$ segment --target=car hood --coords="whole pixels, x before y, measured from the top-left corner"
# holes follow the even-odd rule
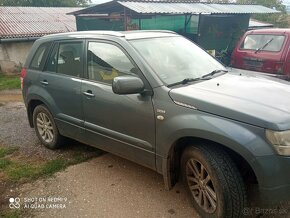
[[[194,107],[198,110],[235,120],[250,124],[264,128],[275,130],[286,130],[290,129],[290,83],[283,80],[259,77],[251,75],[245,75],[234,73],[228,73],[209,80],[182,87],[172,89],[169,93],[171,97],[175,102]]]

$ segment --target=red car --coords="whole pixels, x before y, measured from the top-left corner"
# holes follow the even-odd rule
[[[290,76],[290,54],[289,50],[290,40],[290,29],[259,29],[257,30],[252,30],[245,33],[238,43],[232,54],[231,62],[231,66],[237,68],[255,71],[258,71],[270,74],[270,75],[280,77],[289,80]]]

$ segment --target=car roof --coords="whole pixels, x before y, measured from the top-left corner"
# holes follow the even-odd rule
[[[47,41],[51,41],[68,39],[72,39],[97,38],[102,37],[102,38],[107,36],[111,37],[124,38],[128,40],[134,39],[149,38],[160,37],[177,36],[176,32],[171,31],[161,30],[148,30],[150,31],[144,30],[139,30],[135,31],[85,31],[73,32],[54,34],[48,35],[41,38],[43,40]]]
[[[262,28],[263,29],[259,29],[248,31],[248,35],[250,32],[250,34],[254,33],[252,34],[286,34],[284,33],[290,34],[290,29],[288,28]]]

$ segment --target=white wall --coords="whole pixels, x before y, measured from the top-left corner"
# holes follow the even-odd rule
[[[25,61],[30,49],[33,44],[34,43],[30,41],[28,42],[2,42],[0,45],[0,68],[3,73],[8,73],[6,74],[13,73],[19,73],[20,69],[23,65]]]

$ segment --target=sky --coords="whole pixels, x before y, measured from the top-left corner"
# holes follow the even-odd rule
[[[95,4],[100,4],[108,1],[110,0],[92,0],[92,3]],[[290,0],[289,0],[289,1],[290,1]]]

